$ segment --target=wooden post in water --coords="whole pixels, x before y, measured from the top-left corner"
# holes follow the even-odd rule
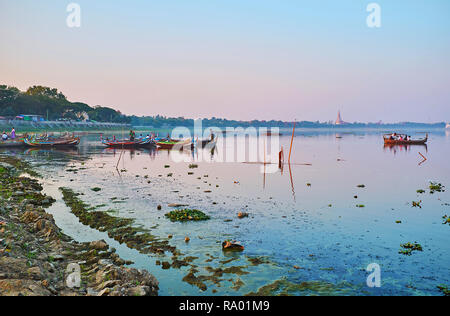
[[[294,136],[295,130],[296,121],[294,121],[294,123],[292,135],[290,146],[289,154],[288,159],[288,163],[290,163],[291,154],[293,143]]]

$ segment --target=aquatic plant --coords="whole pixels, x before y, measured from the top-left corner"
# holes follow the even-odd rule
[[[180,222],[191,221],[201,221],[208,220],[211,218],[210,217],[206,215],[206,214],[199,210],[191,209],[184,209],[180,210],[175,210],[165,214],[165,216],[174,222],[176,221]]]
[[[450,296],[450,291],[448,287],[448,286],[442,284],[436,287],[445,295],[443,296]]]
[[[399,250],[399,254],[407,255],[408,256],[412,255],[413,250],[414,251],[418,251],[422,252],[423,251],[423,247],[420,244],[416,243],[412,243],[408,242],[408,243],[401,244],[400,247],[404,249]]]
[[[190,164],[189,167],[191,169],[198,168],[198,165],[196,164]]]
[[[421,203],[422,203],[421,199],[420,201],[416,201],[418,202],[414,201],[412,203],[412,207],[417,207],[422,208]]]
[[[92,191],[97,192],[101,191],[101,188],[97,187],[93,187],[95,188],[91,188]]]
[[[444,188],[445,188],[441,183],[431,182],[430,183],[429,187],[430,191],[430,194],[434,194],[436,192],[445,192]]]
[[[424,191],[426,190],[420,189],[416,191],[418,194],[422,194],[426,192]]]

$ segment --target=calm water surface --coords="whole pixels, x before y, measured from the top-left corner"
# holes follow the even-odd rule
[[[264,174],[261,164],[216,162],[227,142],[220,138],[215,153],[203,152],[208,160],[197,162],[198,153],[183,152],[185,162],[174,163],[167,151],[125,150],[117,171],[116,166],[121,151],[101,148],[98,143],[98,135],[85,135],[78,150],[9,150],[1,153],[20,155],[32,162],[44,176],[45,191],[58,200],[49,210],[64,232],[79,241],[105,239],[125,259],[135,261],[134,267],[147,269],[159,279],[161,295],[243,295],[278,280],[285,280],[293,284],[314,284],[318,286],[291,287],[288,293],[294,295],[327,294],[350,295],[438,295],[437,284],[450,284],[450,226],[442,224],[444,215],[450,215],[450,197],[448,192],[429,194],[429,181],[435,181],[450,186],[450,135],[444,131],[431,131],[428,146],[384,148],[380,132],[317,132],[298,130],[295,137],[291,169],[287,166],[277,172]],[[211,268],[240,267],[241,273],[226,273],[220,276],[220,282],[205,281],[206,292],[181,280],[193,266],[164,270],[155,261],[171,261],[171,255],[145,255],[119,244],[103,233],[82,225],[62,201],[58,187],[68,187],[82,194],[82,200],[102,211],[110,211],[115,216],[135,219],[137,225],[175,246],[186,256],[197,257],[192,263],[200,275],[211,275]],[[164,217],[170,203],[178,203],[202,210],[212,218],[208,222],[173,223]],[[377,289],[368,288],[366,266],[374,262],[381,266],[382,287]],[[224,254],[221,249],[221,242],[227,239],[239,240],[246,248],[241,254]],[[423,252],[415,252],[410,256],[399,255],[400,245],[407,242],[419,242],[423,247]],[[290,136],[281,136],[280,144],[289,149]],[[249,212],[249,218],[237,219],[239,211]],[[422,200],[422,208],[412,207],[412,201]],[[255,265],[248,259],[260,258],[264,263]],[[200,166],[195,169],[188,169],[192,161]],[[429,159],[419,165],[422,159],[419,152]],[[417,189],[424,189],[427,193],[417,194]],[[99,192],[92,192],[93,187],[102,188]],[[184,241],[186,236],[190,237],[189,244]],[[160,212],[157,205],[164,206]],[[362,183],[366,188],[357,188]]]

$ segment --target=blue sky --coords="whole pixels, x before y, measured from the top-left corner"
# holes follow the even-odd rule
[[[333,120],[340,108],[346,121],[450,121],[450,0],[392,0],[388,1],[338,0],[317,1],[263,0],[198,0],[122,1],[0,0],[0,82],[24,89],[35,83],[58,88],[72,100],[114,107],[128,114],[147,115],[157,114],[192,117],[222,117],[238,119]],[[66,23],[66,7],[72,1],[81,5],[82,28],[67,28]],[[368,29],[366,6],[374,1],[381,6],[382,28]]]

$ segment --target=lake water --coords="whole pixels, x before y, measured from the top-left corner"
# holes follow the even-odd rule
[[[121,150],[106,149],[99,145],[99,134],[84,135],[80,147],[73,150],[8,150],[0,153],[20,156],[30,161],[44,177],[45,192],[58,200],[49,210],[65,233],[79,241],[106,240],[122,258],[134,261],[134,267],[148,269],[160,282],[160,295],[244,295],[279,280],[272,294],[314,295],[439,295],[438,284],[450,285],[450,225],[444,223],[443,215],[450,215],[450,196],[448,191],[430,194],[429,185],[432,180],[450,187],[450,135],[443,130],[431,130],[428,146],[397,147],[387,148],[383,146],[382,133],[377,131],[329,131],[297,130],[293,145],[291,165],[265,174],[263,164],[218,161],[228,146],[228,137],[219,137],[216,151],[182,152],[183,162],[173,162],[168,151],[144,150],[125,150],[117,166]],[[187,267],[164,269],[155,261],[171,261],[172,254],[143,254],[113,240],[105,233],[81,224],[62,200],[59,187],[67,187],[84,194],[79,197],[98,211],[107,211],[114,216],[135,219],[135,225],[149,231],[160,240],[167,241],[184,255],[194,257]],[[182,223],[171,222],[163,215],[171,210],[170,203],[186,204],[189,208],[201,210],[211,217],[210,221]],[[369,288],[365,282],[370,273],[365,269],[372,262],[381,267],[381,288]],[[244,252],[231,254],[222,252],[221,242],[230,239],[240,241],[245,247]],[[193,268],[197,277],[202,276],[206,291],[182,280]],[[415,251],[409,256],[399,254],[400,245],[408,242],[419,243],[424,251]],[[288,132],[279,138],[287,156],[290,140]],[[249,212],[249,218],[238,219],[238,212]],[[421,208],[412,206],[412,201],[421,202]],[[189,169],[191,163],[197,163],[199,168]],[[424,133],[412,133],[419,138]],[[428,159],[421,164],[423,154]],[[202,154],[206,159],[197,161]],[[93,192],[95,186],[102,190]],[[426,193],[416,193],[421,188]]]

